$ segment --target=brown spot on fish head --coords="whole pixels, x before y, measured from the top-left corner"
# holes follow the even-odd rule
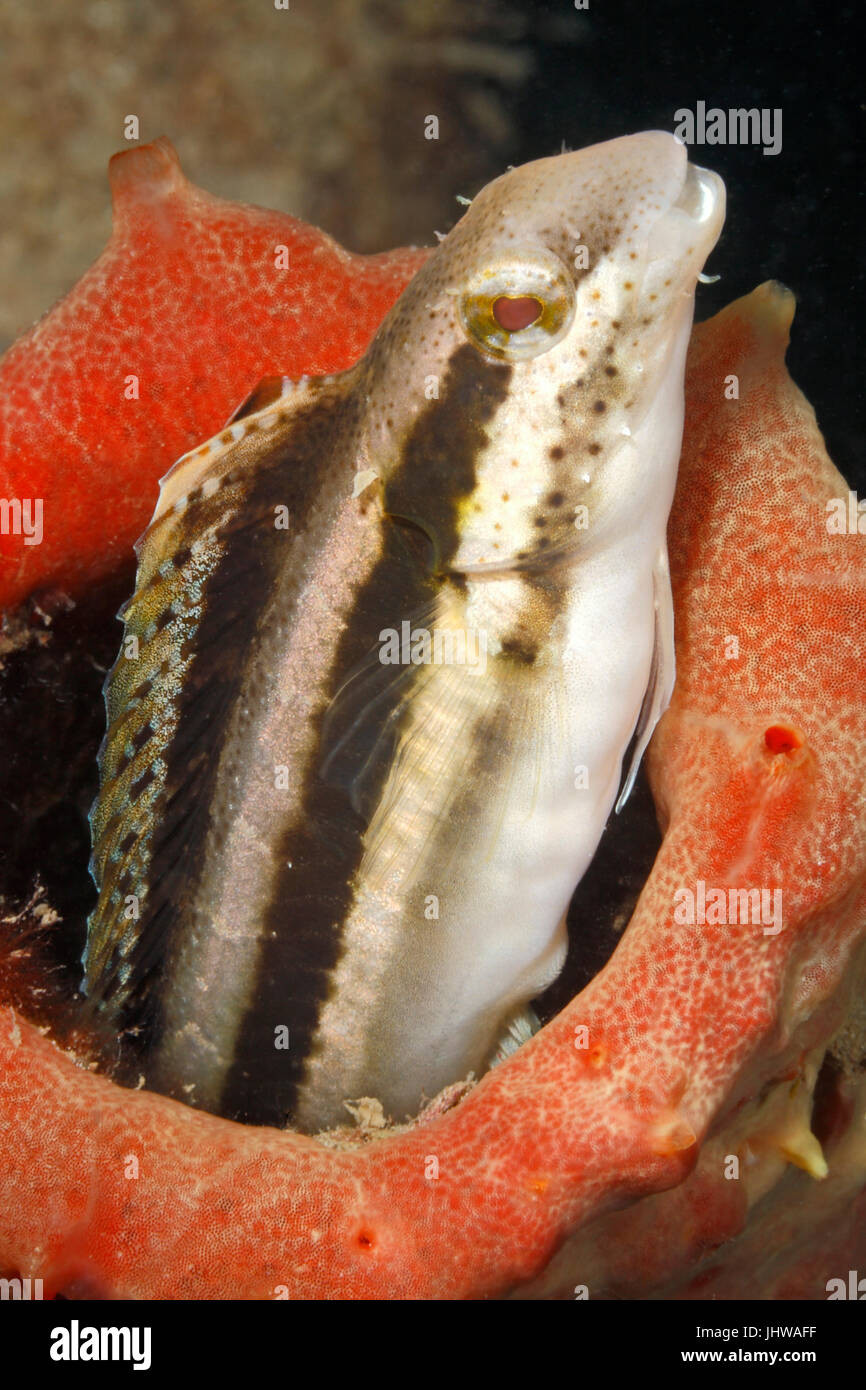
[[[503,639],[501,646],[501,652],[504,657],[512,660],[523,666],[532,666],[535,662],[538,652],[538,644],[534,638],[524,634],[519,630]]]

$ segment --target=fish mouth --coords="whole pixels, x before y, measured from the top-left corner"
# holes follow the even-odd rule
[[[665,292],[676,302],[682,294],[691,298],[696,279],[720,237],[726,215],[726,190],[723,180],[712,171],[683,159],[681,184],[675,198],[671,188],[671,200],[650,231],[647,246],[647,274],[644,288],[654,290],[656,298]]]
[[[686,173],[682,189],[673,207],[682,211],[698,224],[711,230],[720,231],[724,219],[725,203],[725,187],[721,178],[711,171],[689,162],[686,167]]]
[[[679,262],[678,281],[687,284],[698,273],[717,242],[724,224],[726,209],[726,192],[723,180],[716,173],[688,161],[685,166],[682,185],[678,195],[660,221],[657,232],[651,237],[650,260],[673,253]]]

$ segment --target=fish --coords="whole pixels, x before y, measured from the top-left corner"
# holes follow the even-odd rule
[[[216,438],[185,455],[163,479],[157,509],[141,541],[121,652],[106,682],[107,733],[100,755],[100,792],[91,817],[97,904],[89,920],[82,990],[114,1054],[114,1076],[236,1120],[321,1132],[346,1120],[346,1101],[372,1095],[395,1117],[415,1113],[425,1096],[487,1067],[565,962],[567,904],[594,853],[621,785],[624,756],[633,749],[620,806],[674,685],[673,622],[665,539],[683,428],[683,375],[697,278],[722,229],[725,190],[718,176],[689,163],[683,143],[665,132],[647,132],[514,168],[484,188],[402,293],[358,364],[337,376],[264,382]]]

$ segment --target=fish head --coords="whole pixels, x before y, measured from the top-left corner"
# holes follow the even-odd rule
[[[457,572],[527,569],[577,549],[623,520],[623,509],[670,505],[682,430],[682,376],[697,277],[719,234],[724,216],[724,185],[716,175],[689,164],[684,144],[668,133],[647,132],[516,167],[484,188],[398,301],[368,352],[366,459],[383,481],[385,510],[420,526],[433,542],[437,567]]]

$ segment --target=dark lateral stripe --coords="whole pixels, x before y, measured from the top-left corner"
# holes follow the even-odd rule
[[[285,1124],[293,1115],[308,1056],[329,991],[330,977],[342,949],[342,927],[354,901],[354,877],[361,860],[366,820],[353,808],[351,783],[326,781],[321,776],[324,710],[314,732],[315,753],[308,766],[297,819],[284,831],[276,858],[281,867],[273,899],[261,924],[260,953],[249,1005],[236,1039],[234,1059],[223,1090],[220,1112],[234,1119],[263,1124]],[[379,631],[389,621],[382,615],[411,611],[430,601],[430,576],[408,555],[397,528],[386,522],[383,555],[355,596],[329,679],[328,696],[332,702],[348,676],[377,648]],[[275,1048],[275,1029],[281,1025],[289,1028],[289,1049]],[[376,781],[381,785],[390,765],[390,750],[377,760]],[[362,763],[370,744],[356,741],[352,751]],[[392,701],[380,709],[384,722],[396,706]],[[400,734],[399,716],[392,732],[394,741]]]
[[[292,1120],[333,971],[343,948],[344,925],[355,906],[356,877],[363,856],[363,836],[385,785],[407,711],[411,688],[402,672],[378,692],[372,720],[354,707],[347,682],[379,648],[379,631],[428,610],[437,590],[428,548],[418,551],[417,534],[393,521],[384,522],[383,553],[366,582],[357,589],[329,677],[327,705],[315,728],[316,755],[310,761],[297,821],[285,833],[279,851],[280,874],[261,934],[262,945],[251,1005],[237,1036],[234,1062],[223,1090],[221,1113],[255,1123],[284,1124]],[[440,398],[429,403],[409,434],[394,479],[386,488],[388,510],[415,518],[436,537],[439,563],[446,563],[458,545],[459,503],[474,490],[478,455],[488,440],[483,428],[506,397],[512,369],[485,360],[467,344],[452,356]],[[342,751],[337,779],[319,775],[329,748],[346,728],[354,731]],[[364,779],[363,815],[356,808],[350,771],[360,771],[386,728],[389,745],[375,747],[375,758]],[[283,1024],[289,1031],[289,1050],[275,1049],[275,1029]],[[348,713],[341,725],[341,703],[348,699]]]
[[[452,354],[439,401],[434,400],[418,418],[406,442],[400,464],[385,486],[385,506],[394,515],[417,519],[436,540],[440,567],[445,568],[456,552],[459,542],[459,506],[475,489],[478,458],[489,440],[485,429],[508,394],[513,369],[509,364],[487,360],[470,343],[464,343]]]
[[[124,1035],[119,1079],[135,1080],[159,1045],[165,1027],[162,1000],[199,889],[217,773],[232,714],[256,648],[254,632],[285,563],[292,535],[297,535],[322,491],[320,467],[323,437],[337,431],[348,402],[331,394],[267,437],[267,447],[235,490],[189,503],[181,524],[184,543],[225,512],[216,534],[226,551],[203,583],[201,620],[177,623],[176,649],[178,656],[192,660],[176,699],[177,726],[163,753],[167,772],[153,807],[124,805],[123,816],[140,840],[118,889],[120,897],[135,893],[142,901],[140,920],[119,926],[104,921],[111,907],[101,898],[90,929],[116,936],[116,953],[90,991],[108,1001],[112,1028]],[[166,695],[158,677],[144,693],[139,716],[159,724],[160,700]],[[288,505],[293,524],[291,535],[274,527],[274,507]],[[172,583],[178,596],[185,592],[185,572],[181,568]],[[166,1089],[186,1100],[180,1083]],[[103,783],[100,798],[112,796],[111,785]]]

